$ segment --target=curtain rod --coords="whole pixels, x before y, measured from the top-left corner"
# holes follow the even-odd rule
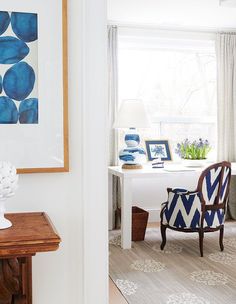
[[[120,28],[140,29],[144,29],[163,31],[169,31],[188,32],[208,34],[227,33],[236,33],[236,27],[235,29],[231,28],[223,28],[225,29],[219,28],[208,28],[204,27],[198,28],[189,28],[179,27],[177,26],[173,28],[174,27],[168,26],[170,27],[164,26],[159,26],[152,24],[143,24],[127,23],[117,22],[112,20],[108,20],[108,25],[115,25]]]

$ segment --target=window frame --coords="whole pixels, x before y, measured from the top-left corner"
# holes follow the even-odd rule
[[[214,48],[216,37],[215,33],[192,32],[157,30],[152,29],[128,28],[121,28],[118,33],[118,59],[119,57],[119,51],[154,51],[158,50],[175,51],[199,53],[215,54],[215,50]],[[192,124],[196,124],[200,125],[204,124],[209,125],[215,128],[215,140],[217,137],[217,114],[208,116],[190,116],[192,115],[184,116],[161,116],[156,113],[150,118],[153,125],[153,129],[155,129],[160,138],[166,138],[163,133],[162,128],[162,124],[184,124],[188,125]],[[145,42],[141,45],[140,43],[141,38],[145,41],[149,41],[149,45],[145,46]],[[171,41],[172,41],[174,46],[176,42],[178,47],[171,47]],[[214,150],[217,150],[217,142],[215,142]],[[168,45],[164,45],[165,40],[168,41]],[[155,44],[160,43],[160,48]],[[184,47],[180,46],[183,41]],[[200,47],[197,47],[198,43]],[[120,91],[119,87],[118,91]]]

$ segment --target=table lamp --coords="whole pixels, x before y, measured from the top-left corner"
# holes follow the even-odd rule
[[[139,147],[140,142],[140,138],[137,132],[136,128],[146,128],[150,127],[150,124],[147,113],[143,104],[142,100],[132,99],[123,100],[118,112],[117,118],[116,118],[114,123],[113,128],[129,128],[129,131],[126,133],[125,138],[126,147],[120,150],[119,154],[119,158],[123,163],[122,169],[142,169],[142,164],[146,162],[146,153],[144,149],[140,145]]]

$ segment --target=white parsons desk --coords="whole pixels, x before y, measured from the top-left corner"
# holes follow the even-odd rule
[[[119,165],[119,167],[108,167],[109,183],[109,229],[112,229],[113,205],[113,199],[112,195],[113,189],[112,185],[113,175],[120,177],[121,181],[121,247],[124,249],[131,249],[131,236],[132,214],[132,183],[133,179],[146,178],[161,178],[162,175],[166,175],[177,174],[181,177],[181,175],[195,176],[198,177],[205,168],[212,164],[208,163],[206,167],[194,168],[187,168],[179,164],[165,164],[165,169],[156,168],[154,169],[149,165],[144,166],[143,169],[135,170],[132,169],[128,170],[122,169]],[[236,163],[232,163],[232,175],[236,175]]]

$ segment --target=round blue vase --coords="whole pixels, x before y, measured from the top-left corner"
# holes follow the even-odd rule
[[[132,166],[133,165],[141,165],[146,162],[146,154],[145,150],[141,147],[139,146],[140,142],[140,138],[138,134],[132,129],[130,129],[130,133],[126,134],[125,137],[125,142],[127,146],[126,148],[122,149],[119,153],[119,158],[122,162],[123,164]]]

